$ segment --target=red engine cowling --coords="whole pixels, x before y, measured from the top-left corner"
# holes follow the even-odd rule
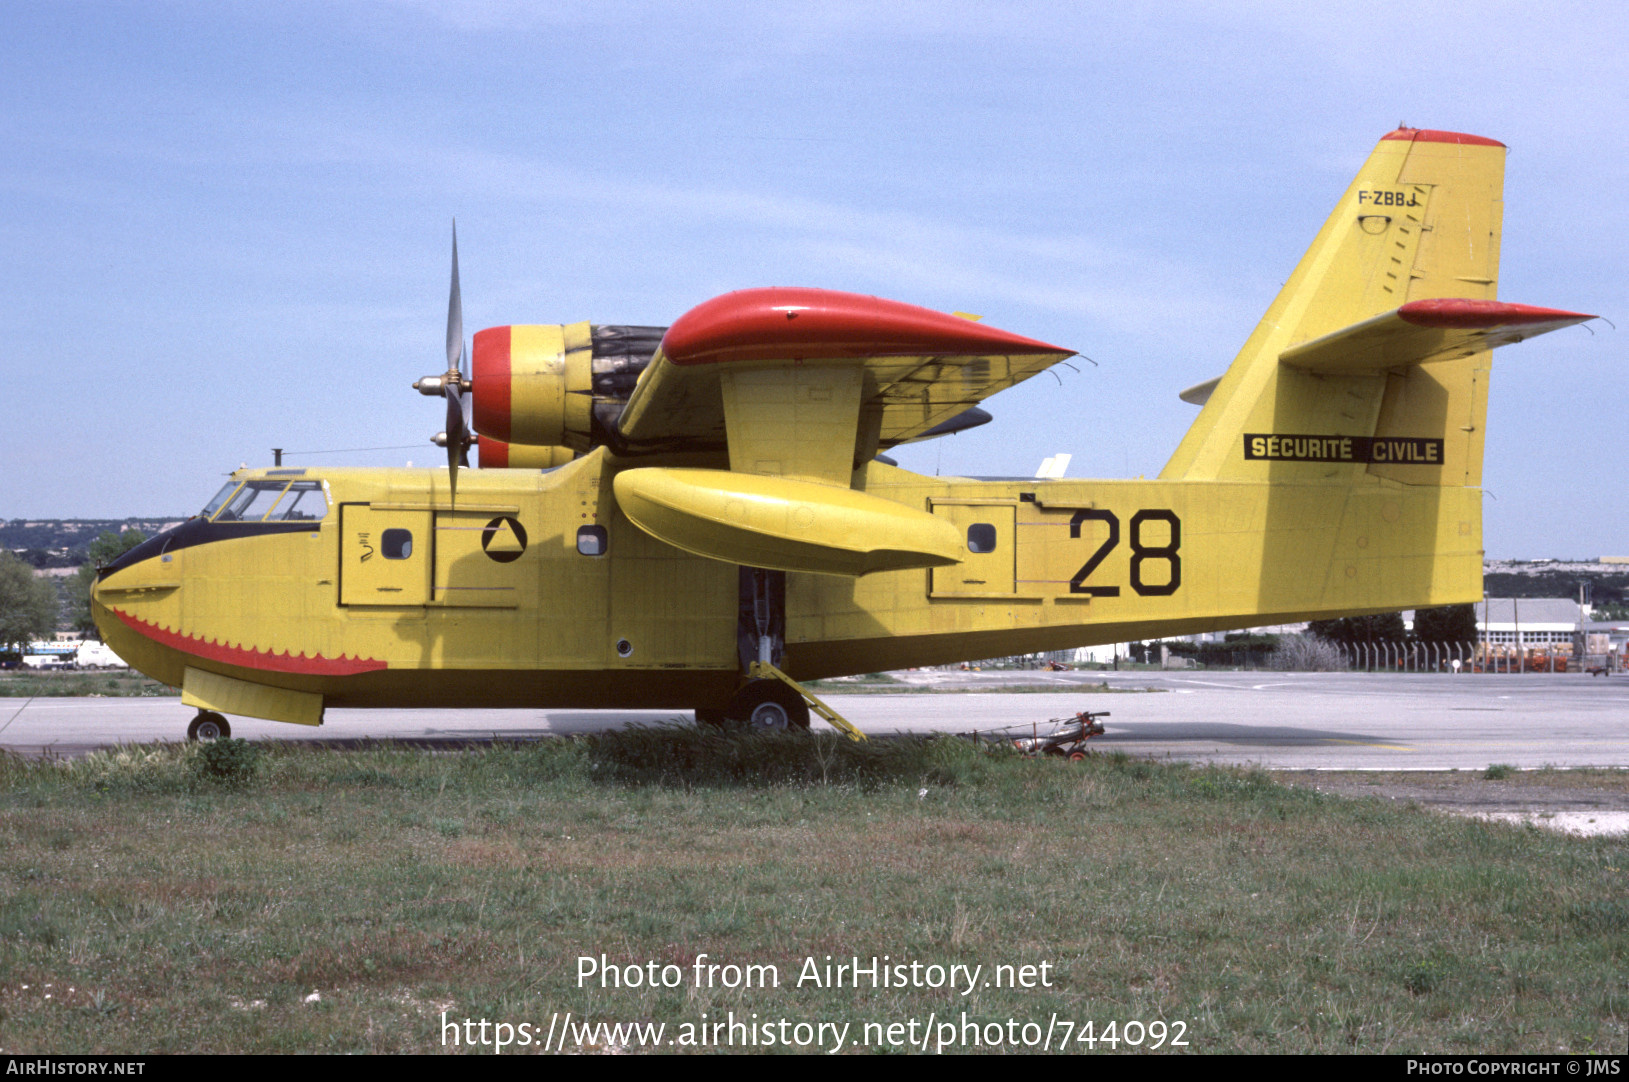
[[[475,432],[488,440],[540,448],[560,447],[583,453],[601,441],[605,420],[613,421],[658,346],[665,328],[590,324],[585,322],[568,325],[508,325],[481,330],[474,336],[471,388]],[[514,463],[516,451],[509,450],[509,460]],[[487,457],[483,440],[483,466]]]
[[[471,386],[474,428],[479,435],[512,444],[549,446],[568,445],[568,432],[586,450],[591,426],[591,342],[588,323],[569,325],[521,325],[494,327],[475,333]]]
[[[571,448],[562,446],[537,446],[507,443],[484,436],[477,436],[477,466],[482,469],[503,468],[546,469],[563,465],[576,457],[576,453]]]

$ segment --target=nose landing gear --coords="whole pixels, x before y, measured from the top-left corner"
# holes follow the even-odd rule
[[[210,741],[230,737],[230,727],[226,718],[217,712],[201,710],[189,725],[187,732],[189,741]]]

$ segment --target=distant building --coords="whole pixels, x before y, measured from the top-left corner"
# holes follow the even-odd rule
[[[1491,598],[1475,606],[1480,639],[1490,645],[1532,647],[1566,646],[1569,650],[1583,630],[1584,614],[1577,601],[1569,599],[1535,599]]]
[[[1515,662],[1519,669],[1529,663],[1540,669],[1554,669],[1585,654],[1584,627],[1587,617],[1578,602],[1571,599],[1489,598],[1475,606],[1478,628],[1478,649],[1481,657],[1495,668]]]
[[[1620,672],[1629,670],[1629,621],[1586,621],[1583,629],[1584,653],[1587,665],[1600,667],[1610,672]]]

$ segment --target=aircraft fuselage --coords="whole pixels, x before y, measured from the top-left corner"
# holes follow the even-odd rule
[[[212,511],[148,542],[102,572],[92,606],[106,641],[135,667],[170,685],[245,684],[270,696],[239,711],[315,722],[324,706],[563,706],[685,709],[726,703],[739,683],[740,568],[657,541],[620,514],[611,486],[618,469],[642,465],[598,450],[557,469],[464,471],[455,504],[443,469],[242,470],[233,476],[239,491]],[[1297,467],[1268,463],[1261,482],[932,479],[872,462],[855,476],[866,492],[946,518],[967,541],[961,562],[950,566],[851,576],[787,573],[783,669],[798,680],[1349,613],[1473,600],[1480,588],[1480,508],[1475,490],[1412,487],[1367,477],[1364,484],[1269,481],[1266,472]],[[298,488],[305,490],[297,514],[279,516]]]

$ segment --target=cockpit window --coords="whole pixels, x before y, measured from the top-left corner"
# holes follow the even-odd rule
[[[282,495],[289,482],[275,481],[248,481],[214,518],[214,522],[249,522],[260,521]]]
[[[235,480],[226,484],[206,506],[199,516],[206,519],[212,518],[232,493],[236,491],[239,483]]]
[[[327,501],[319,481],[301,481],[291,482],[280,480],[248,480],[214,517],[213,522],[314,521],[324,518],[327,510]]]
[[[266,517],[266,521],[315,521],[324,518],[327,508],[327,500],[319,481],[297,481],[290,484],[281,498]]]

